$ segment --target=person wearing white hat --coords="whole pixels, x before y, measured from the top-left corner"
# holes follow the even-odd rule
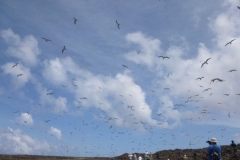
[[[212,139],[208,141],[210,142],[207,150],[207,154],[208,160],[214,160],[213,157],[217,157],[220,159],[218,160],[222,160],[221,153],[221,148],[217,143],[217,139],[215,138],[210,138]]]

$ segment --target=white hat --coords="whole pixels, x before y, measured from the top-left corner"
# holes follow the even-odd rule
[[[217,139],[215,138],[211,138],[210,142],[216,143],[217,141]]]

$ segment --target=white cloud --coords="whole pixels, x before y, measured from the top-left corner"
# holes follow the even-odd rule
[[[38,47],[38,43],[36,39],[31,35],[27,36],[22,39],[10,29],[6,29],[8,30],[2,30],[0,33],[1,37],[5,40],[5,42],[9,44],[11,46],[7,49],[7,53],[11,56],[15,57],[21,60],[25,65],[30,66],[35,66],[37,63],[38,62],[37,57],[40,53],[40,51]]]
[[[12,154],[35,154],[40,151],[50,151],[50,145],[45,141],[41,141],[34,139],[31,137],[25,134],[19,129],[14,130],[10,128],[6,129],[8,130],[0,129],[0,147],[1,145],[0,150],[1,153]]]
[[[11,75],[12,79],[12,83],[16,89],[17,88],[24,86],[31,78],[32,78],[31,73],[29,68],[27,68],[24,66],[20,64],[19,64],[15,67],[14,68],[12,67],[16,64],[12,62],[10,62],[6,64],[1,66],[2,69],[5,74],[7,74]],[[21,76],[17,76],[20,74],[22,74]]]
[[[47,79],[53,82],[55,82],[59,84],[59,83],[63,83],[67,81],[67,77],[66,70],[65,68],[68,66],[65,66],[61,63],[60,62],[59,58],[54,59],[56,60],[45,60],[44,63],[44,67],[43,76]]]
[[[51,127],[48,132],[53,135],[57,137],[59,139],[61,139],[62,135],[61,130],[57,129],[58,128]]]
[[[157,57],[156,51],[161,51],[160,40],[148,37],[139,32],[128,34],[127,41],[133,43],[140,44],[146,48],[150,48],[153,46],[154,49],[149,49],[147,54],[143,53],[140,58],[136,55],[136,51],[131,51],[125,55],[126,59],[137,64],[152,66],[151,71],[157,74],[155,82],[159,85],[155,88],[160,96],[161,94],[160,101],[167,97],[172,97],[166,101],[172,106],[177,103],[183,104],[187,107],[183,107],[177,111],[170,108],[166,109],[164,105],[159,108],[159,112],[165,112],[166,117],[176,117],[174,124],[179,124],[180,120],[194,118],[191,120],[201,123],[208,123],[210,118],[216,117],[217,121],[213,123],[218,126],[219,124],[238,128],[240,127],[239,123],[236,123],[240,114],[238,110],[238,96],[240,88],[238,84],[240,67],[238,64],[240,60],[240,53],[239,55],[240,46],[238,42],[240,38],[240,22],[237,20],[236,7],[234,12],[229,10],[225,13],[209,19],[209,25],[216,36],[213,42],[217,44],[214,48],[207,48],[204,43],[199,43],[198,51],[195,57],[187,60],[186,55],[192,53],[186,53],[186,48],[184,44],[179,46],[171,46],[166,50],[165,54],[171,58],[162,60]],[[200,107],[201,109],[207,105],[206,109],[211,113],[208,115],[201,115],[201,110],[195,107]],[[219,78],[225,80],[222,82],[218,82],[210,83],[213,78]],[[236,37],[236,40],[231,44],[225,47],[225,44]],[[209,58],[211,58],[208,63],[201,68],[202,63]],[[238,72],[228,72],[232,69],[236,69]],[[196,80],[197,78],[203,76],[203,80]],[[164,87],[171,88],[167,91],[163,90]],[[203,90],[208,88],[212,88],[208,91]],[[158,43],[152,43],[152,39]],[[230,94],[230,96],[226,96],[223,94]],[[227,116],[230,112],[231,117]],[[139,40],[135,40],[137,36]],[[186,103],[187,99],[190,101]],[[134,38],[128,38],[132,36]],[[142,61],[146,59],[148,61]]]
[[[21,113],[21,115],[20,116],[16,118],[16,122],[21,124],[28,125],[33,125],[34,122],[31,114],[27,113]]]
[[[160,47],[161,43],[160,40],[145,36],[144,34],[140,32],[135,32],[137,33],[133,33],[127,34],[126,39],[129,43],[134,43],[139,45],[140,47],[140,53],[138,54],[137,55],[138,51],[133,51],[126,54],[125,57],[129,60],[134,62],[137,64],[143,64],[149,66],[147,67],[152,67],[156,58],[157,55],[161,55],[162,53]]]
[[[44,106],[49,109],[47,110],[50,111],[54,113],[68,112],[66,111],[68,111],[67,104],[67,99],[65,97],[59,96],[56,98],[54,95],[54,93],[55,92],[50,91],[43,87],[42,86],[42,85],[38,83],[37,85],[36,83],[36,87],[37,91],[40,95],[40,100],[41,106]],[[53,94],[51,95],[47,95],[47,93],[49,93],[52,92]]]
[[[115,77],[111,77],[99,75],[94,75],[90,72],[84,70],[78,67],[73,60],[70,57],[45,61],[45,68],[43,74],[45,78],[49,81],[54,84],[58,84],[62,83],[69,84],[67,88],[63,88],[71,93],[76,97],[76,101],[81,101],[81,106],[86,107],[91,107],[93,106],[102,110],[107,113],[109,117],[114,117],[119,119],[113,122],[118,125],[129,126],[129,128],[133,121],[137,121],[140,120],[146,123],[153,125],[156,123],[155,120],[151,119],[151,109],[145,101],[145,94],[142,90],[140,86],[135,83],[131,76],[129,76],[127,72],[123,74],[119,73]],[[61,80],[54,78],[58,75],[62,75],[62,77],[75,77],[75,82],[71,79],[64,78]],[[55,73],[57,67],[53,66],[64,66]],[[135,115],[136,119],[128,116],[132,113],[136,114]],[[87,100],[79,99],[86,96]],[[128,106],[134,106],[132,111]],[[73,86],[73,83],[78,86],[76,87]]]

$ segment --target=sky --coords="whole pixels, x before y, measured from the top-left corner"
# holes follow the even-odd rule
[[[203,1],[183,0],[132,0],[128,1],[94,0],[89,1],[67,0],[37,0],[33,1],[1,0],[0,5],[0,89],[0,154],[56,155],[61,156],[94,157],[112,157],[127,153],[141,153],[172,149],[195,149],[208,147],[207,141],[213,137],[217,138],[219,145],[229,145],[232,140],[240,144],[240,125],[239,121],[240,113],[239,105],[240,101],[240,64],[240,18],[240,1],[236,0]]]

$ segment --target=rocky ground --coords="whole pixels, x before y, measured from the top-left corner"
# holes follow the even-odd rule
[[[125,154],[118,156],[110,158],[102,157],[68,157],[46,156],[26,155],[0,155],[0,160],[129,160],[128,155],[126,152]],[[195,151],[197,155],[197,160],[206,160],[206,149],[208,148],[203,148],[201,149],[188,149],[180,150],[182,149],[168,150],[163,150],[152,154],[152,159],[150,160],[167,160],[168,158],[171,160],[176,160],[181,159],[185,154],[188,158],[188,160],[193,160],[192,156]],[[238,150],[237,156],[234,156],[233,153],[232,148],[229,146],[221,146],[222,150],[222,154],[223,160],[240,160],[240,150]],[[144,153],[133,153],[134,154],[144,157]],[[240,144],[238,144],[237,148],[240,149]]]

